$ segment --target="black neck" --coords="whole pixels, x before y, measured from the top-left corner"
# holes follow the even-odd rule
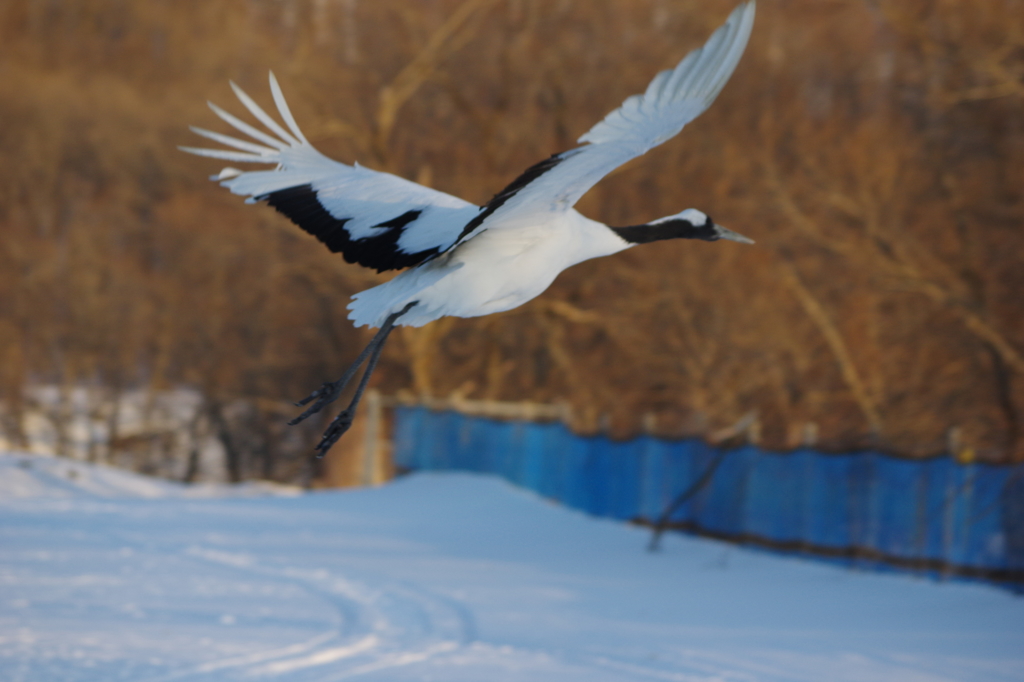
[[[704,224],[698,226],[682,218],[676,218],[638,225],[618,228],[614,227],[610,228],[623,239],[634,244],[642,244],[656,241],[681,238],[714,241],[721,237],[714,229],[714,224],[709,216]]]

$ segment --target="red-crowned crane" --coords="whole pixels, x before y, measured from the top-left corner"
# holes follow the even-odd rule
[[[715,223],[705,213],[693,208],[641,225],[613,228],[585,217],[572,208],[584,193],[612,170],[669,139],[709,107],[729,79],[745,49],[754,22],[755,1],[740,5],[702,47],[691,52],[674,68],[658,73],[643,94],[632,96],[577,140],[582,146],[557,154],[531,167],[482,207],[396,176],[331,160],[316,150],[301,133],[272,73],[269,86],[286,130],[232,82],[235,94],[269,132],[259,130],[210,103],[217,116],[255,141],[248,141],[193,127],[193,132],[233,149],[225,150],[182,147],[182,151],[228,161],[273,164],[273,169],[247,172],[228,167],[212,178],[250,202],[265,201],[347,260],[380,271],[406,269],[388,282],[356,294],[348,307],[355,326],[379,327],[378,333],[339,380],[326,383],[297,404],[313,404],[290,423],[299,423],[335,400],[365,361],[366,368],[349,406],[334,419],[315,449],[322,456],[350,426],[358,403],[394,324],[421,326],[444,316],[475,317],[512,309],[542,294],[561,271],[584,260],[613,254],[639,244],[668,239],[752,241]]]

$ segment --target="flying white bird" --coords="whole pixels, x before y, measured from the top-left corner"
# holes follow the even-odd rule
[[[286,130],[232,82],[232,88],[243,104],[272,134],[252,126],[210,103],[215,114],[256,143],[193,127],[193,132],[234,149],[227,150],[181,147],[182,151],[228,161],[274,164],[273,170],[243,172],[230,166],[211,178],[251,202],[265,201],[347,260],[380,271],[406,269],[390,281],[355,295],[348,307],[354,324],[381,328],[340,380],[326,383],[297,404],[315,403],[290,423],[299,423],[335,400],[365,361],[367,366],[349,406],[334,419],[315,449],[322,456],[347,429],[393,325],[420,326],[444,316],[475,317],[512,309],[540,295],[563,270],[582,261],[619,252],[638,244],[677,238],[753,242],[714,223],[707,215],[693,208],[641,225],[613,228],[585,217],[572,208],[583,194],[612,170],[671,138],[710,106],[734,71],[754,25],[755,1],[740,5],[702,47],[689,53],[675,68],[659,72],[642,95],[632,96],[577,140],[581,146],[554,155],[528,169],[482,207],[390,174],[336,162],[319,153],[301,133],[271,72],[269,86]]]

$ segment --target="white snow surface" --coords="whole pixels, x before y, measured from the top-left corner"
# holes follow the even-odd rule
[[[15,682],[148,682],[236,680],[514,681],[822,682],[1024,680],[1024,600],[992,586],[865,572],[735,547],[712,541],[670,534],[661,553],[646,552],[647,531],[568,510],[493,478],[466,474],[418,474],[375,489],[305,493],[269,485],[191,488],[73,460],[5,453],[0,456],[0,680]]]

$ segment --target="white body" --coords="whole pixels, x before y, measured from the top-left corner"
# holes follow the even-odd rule
[[[431,261],[400,274],[391,281],[354,295],[350,317],[356,325],[380,326],[392,311],[400,310],[413,300],[420,303],[399,319],[399,323],[410,326],[421,326],[442,316],[470,317],[486,315],[513,309],[543,293],[564,269],[588,259],[612,254],[632,246],[602,224],[585,217],[573,210],[560,214],[558,221],[516,230],[487,230]]]
[[[230,150],[181,148],[199,155],[233,161],[276,164],[274,170],[245,172],[229,167],[214,177],[236,194],[268,202],[345,259],[382,270],[409,268],[390,281],[356,295],[349,306],[354,324],[377,326],[415,300],[417,304],[399,317],[397,324],[420,326],[443,316],[475,317],[512,309],[541,294],[562,270],[587,259],[613,254],[632,245],[603,224],[584,217],[572,208],[581,196],[607,173],[677,134],[711,104],[732,74],[746,46],[754,20],[754,0],[739,6],[703,46],[689,53],[675,68],[658,73],[643,94],[632,96],[578,139],[581,146],[554,156],[528,170],[483,207],[389,174],[332,161],[311,146],[299,129],[272,74],[270,88],[287,130],[232,84],[241,102],[272,134],[253,127],[211,104],[215,114],[260,144],[196,128],[198,134],[234,148]],[[678,215],[707,217],[693,208]]]

